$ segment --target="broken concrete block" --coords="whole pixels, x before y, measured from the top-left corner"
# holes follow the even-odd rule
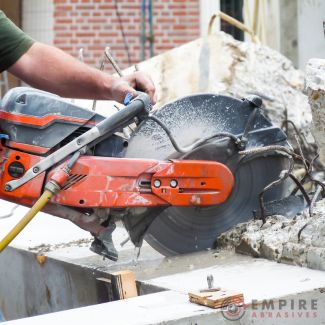
[[[252,220],[240,225],[240,232],[236,234],[236,227],[222,234],[218,239],[218,244],[220,248],[224,248],[224,243],[228,243],[227,247],[230,248],[229,243],[233,244],[233,248],[236,252],[246,254],[256,257],[261,257],[277,261],[282,263],[298,265],[323,270],[325,270],[325,198],[316,203],[314,210],[314,215],[311,219],[306,211],[302,215],[298,215],[293,219],[289,219],[283,216],[270,216],[267,221],[266,226],[261,227],[260,221]],[[307,222],[308,226],[303,229],[300,236],[300,240],[298,240],[298,233]],[[236,238],[236,241],[227,240],[231,233],[231,238]]]
[[[220,32],[183,45],[143,62],[138,65],[139,69],[151,75],[156,85],[159,99],[156,107],[185,96],[196,93],[214,93],[228,95],[241,98],[253,93],[259,95],[263,98],[266,112],[273,122],[279,125],[287,118],[295,123],[298,128],[304,128],[311,123],[311,115],[307,97],[302,93],[305,83],[303,72],[294,68],[292,62],[278,52],[267,47],[249,42],[241,42],[233,39],[230,35]],[[126,73],[133,72],[135,68],[131,67]]]
[[[225,247],[223,248],[230,247],[235,247],[239,245],[241,241],[241,235],[245,232],[247,231],[247,224],[245,223],[241,223],[236,225],[233,229],[228,232],[221,234],[217,239],[217,247]]]
[[[259,251],[260,247],[260,243],[256,242],[258,241],[253,242],[249,237],[243,237],[238,246],[235,247],[235,252],[238,253],[246,255],[250,255],[254,257],[260,257],[260,253]]]
[[[314,136],[319,148],[320,159],[323,164],[325,164],[325,59],[312,59],[308,61],[306,68],[306,90],[311,108],[313,123],[314,126],[313,131]]]
[[[302,244],[293,243],[289,242],[284,242],[283,245],[282,253],[280,258],[280,262],[288,264],[292,264],[301,266],[305,266],[306,264],[306,246]]]
[[[325,270],[325,248],[311,247],[307,250],[307,266],[311,268],[321,270]]]
[[[277,242],[273,241],[262,241],[260,247],[260,252],[261,256],[265,257],[265,258],[277,261],[281,257],[282,249],[282,245]]]

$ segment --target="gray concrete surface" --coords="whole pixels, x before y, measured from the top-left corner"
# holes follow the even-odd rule
[[[0,257],[0,308],[9,322],[4,324],[86,324],[106,321],[111,324],[229,324],[224,315],[228,310],[215,310],[193,304],[188,301],[187,292],[207,287],[206,276],[212,274],[215,280],[215,285],[227,289],[239,290],[244,293],[246,307],[241,320],[233,323],[248,324],[304,324],[311,321],[312,324],[324,324],[325,290],[325,272],[318,271],[235,254],[228,251],[217,252],[211,251],[169,258],[162,257],[145,244],[138,260],[134,260],[134,251],[129,243],[124,248],[119,247],[120,259],[117,263],[102,259],[88,250],[89,235],[66,221],[41,213]],[[110,273],[119,269],[132,269],[136,274],[141,296],[122,301],[110,301],[110,295],[105,285],[97,277],[109,277]],[[25,208],[19,207],[13,219],[0,220],[0,236],[24,213]],[[125,238],[125,232],[119,227],[114,239],[117,243]],[[45,264],[39,263],[36,257],[42,255],[46,256]],[[11,207],[9,203],[1,202],[4,212]],[[299,309],[299,300],[307,304],[306,309]],[[316,300],[316,309],[311,309],[311,300]],[[286,305],[279,308],[279,301]],[[273,303],[274,308],[266,307]],[[22,319],[14,321],[17,317]]]
[[[136,265],[134,258],[134,248],[129,244],[120,248],[119,243],[127,237],[126,231],[119,227],[114,234],[114,238],[120,253],[120,261],[116,264],[108,260],[103,261],[103,259],[89,250],[91,236],[68,221],[53,217],[44,213],[40,213],[0,256],[0,308],[6,320],[36,315],[109,301],[111,298],[105,284],[96,279],[100,277],[105,277],[112,266],[112,270],[124,269]],[[0,219],[0,233],[1,237],[23,216],[27,209],[20,206],[15,212],[14,216],[4,219]],[[160,259],[163,258],[146,244],[139,259],[139,266],[145,261]],[[10,211],[13,205],[7,202],[0,201],[3,215]],[[40,263],[36,257],[45,256],[45,263]],[[150,288],[150,292],[155,292],[156,288]],[[141,287],[141,291],[145,293],[145,288]]]
[[[5,323],[9,325],[68,324],[84,324],[106,322],[113,325],[118,324],[138,325],[153,324],[246,324],[307,324],[325,324],[325,297],[324,292],[325,276],[323,272],[292,266],[284,265],[261,259],[255,259],[245,256],[237,256],[226,252],[218,255],[214,266],[151,279],[143,282],[151,285],[165,287],[166,291],[159,292],[125,300],[106,303],[49,314]],[[206,288],[206,278],[207,274],[213,274],[215,281],[215,285],[224,288],[237,290],[244,293],[246,307],[239,316],[241,320],[233,321],[226,320],[227,310],[213,309],[189,303],[187,293],[191,291]]]
[[[119,261],[115,263],[99,256],[89,250],[91,236],[68,221],[57,218],[46,214],[40,213],[0,256],[0,308],[7,320],[47,313],[100,303],[111,300],[110,294],[107,290],[106,285],[96,279],[100,277],[108,277],[114,271],[129,269],[135,272],[141,294],[151,293],[164,290],[143,281],[154,277],[172,274],[215,264],[214,255],[208,252],[171,258],[166,258],[155,251],[146,243],[142,247],[140,255],[137,260],[133,246],[129,241],[123,248],[119,244],[128,237],[124,228],[118,226],[112,237],[119,252]],[[27,209],[20,206],[12,217],[0,220],[0,233],[1,237],[23,216]],[[7,214],[13,205],[4,201],[0,201],[3,215]],[[41,265],[36,257],[45,256],[45,262]]]

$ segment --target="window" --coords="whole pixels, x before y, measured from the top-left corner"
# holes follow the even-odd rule
[[[243,0],[220,0],[220,7],[221,11],[240,21],[241,22],[243,22],[243,14],[242,10],[243,6]],[[244,32],[226,22],[222,20],[221,21],[221,30],[233,36],[235,39],[243,41],[244,39]]]

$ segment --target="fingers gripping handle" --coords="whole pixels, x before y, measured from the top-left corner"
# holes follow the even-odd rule
[[[129,104],[123,109],[99,123],[97,126],[101,136],[105,134],[110,131],[115,131],[120,128],[124,127],[129,124],[132,119],[136,117],[142,119],[146,118],[149,114],[151,108],[151,104],[150,97],[146,93],[138,92],[138,96],[129,102]]]
[[[123,102],[126,107],[131,101],[133,97],[133,94],[132,93],[128,93],[125,97]]]

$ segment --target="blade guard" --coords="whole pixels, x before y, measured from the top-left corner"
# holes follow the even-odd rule
[[[168,202],[170,204],[176,206],[206,206],[219,204],[225,202],[231,193],[234,183],[234,177],[230,170],[224,165],[220,163],[205,161],[179,161],[175,160],[172,164],[166,166],[162,169],[158,171],[153,175],[151,184],[152,192],[157,196]]]

